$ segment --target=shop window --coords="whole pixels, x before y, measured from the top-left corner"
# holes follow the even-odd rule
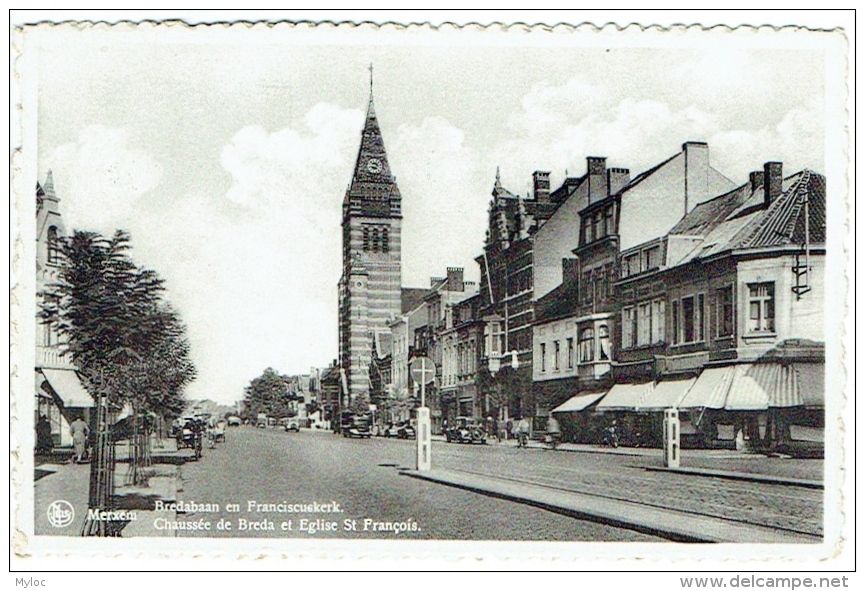
[[[775,328],[774,319],[775,321],[774,283],[748,284],[749,296],[749,332],[774,332]]]

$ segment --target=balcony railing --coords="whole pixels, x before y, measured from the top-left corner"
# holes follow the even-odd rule
[[[56,347],[36,346],[36,364],[40,367],[70,369],[74,369],[70,353],[62,354],[60,349]]]

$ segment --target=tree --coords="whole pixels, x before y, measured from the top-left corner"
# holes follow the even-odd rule
[[[289,386],[289,380],[287,376],[280,375],[277,371],[269,367],[260,376],[253,379],[245,389],[245,406],[250,417],[255,417],[261,413],[276,417],[286,417],[292,415],[292,396]]]
[[[164,282],[154,271],[138,267],[129,256],[130,236],[118,230],[110,240],[94,232],[76,231],[73,235],[62,240],[59,245],[63,263],[57,282],[49,287],[40,314],[42,321],[53,326],[61,334],[88,391],[97,401],[104,392],[113,408],[121,408],[128,403],[132,408],[132,468],[129,473],[135,484],[141,484],[138,469],[149,457],[146,443],[151,425],[137,420],[148,415],[177,416],[183,406],[182,390],[195,376],[183,325],[174,311],[163,302]]]

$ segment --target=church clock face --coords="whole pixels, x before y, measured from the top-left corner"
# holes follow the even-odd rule
[[[371,158],[367,163],[366,167],[369,172],[375,174],[379,174],[382,170],[382,164],[380,160],[375,158]]]

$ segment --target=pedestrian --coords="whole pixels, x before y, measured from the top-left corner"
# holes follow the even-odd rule
[[[73,422],[70,426],[73,442],[74,452],[73,463],[83,463],[86,445],[90,430],[86,422],[79,416]]]
[[[519,420],[517,427],[517,443],[518,447],[525,447],[527,444],[530,428],[528,418],[524,417]]]
[[[36,454],[49,454],[53,448],[53,443],[51,431],[51,426],[45,414],[41,414],[36,425]]]
[[[508,419],[506,423],[506,434],[505,438],[508,439],[512,438],[513,436],[514,422],[510,419]]]
[[[550,445],[552,449],[556,449],[561,436],[560,426],[557,420],[552,413],[549,412],[547,424],[547,434],[549,438]]]

